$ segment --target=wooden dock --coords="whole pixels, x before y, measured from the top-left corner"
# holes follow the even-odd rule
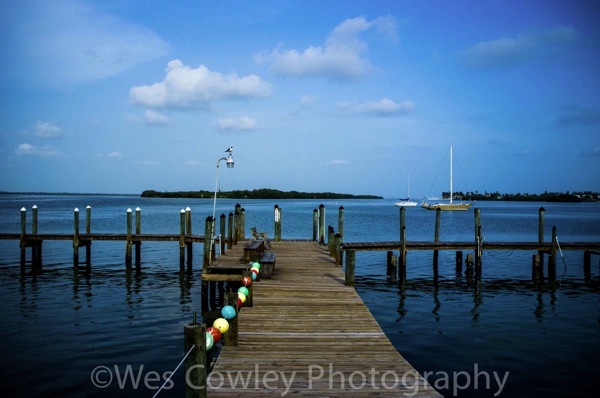
[[[311,241],[273,242],[271,250],[277,253],[277,263],[271,279],[264,279],[254,283],[253,307],[242,308],[238,318],[239,346],[224,346],[216,361],[207,383],[209,397],[242,397],[272,395],[295,395],[328,397],[399,396],[441,397],[400,354],[388,339],[353,287],[346,286],[342,269],[329,254],[327,247]],[[234,249],[225,256],[237,257]]]

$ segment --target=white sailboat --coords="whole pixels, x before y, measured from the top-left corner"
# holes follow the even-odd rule
[[[410,175],[408,176],[407,185],[407,198],[405,199],[400,199],[394,203],[396,205],[394,206],[403,207],[415,207],[417,206],[417,202],[411,201],[410,198]]]
[[[449,203],[443,203],[429,204],[426,199],[425,199],[421,205],[421,207],[430,210],[437,210],[437,209],[449,211],[465,211],[469,209],[472,205],[471,203],[453,203],[452,168],[452,146],[450,146],[450,199]]]

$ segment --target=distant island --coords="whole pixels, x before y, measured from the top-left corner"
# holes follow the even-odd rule
[[[327,192],[310,192],[284,191],[262,188],[264,189],[246,190],[218,191],[218,198],[245,199],[384,199],[380,196],[368,195],[361,195],[343,194]],[[142,192],[141,197],[152,198],[214,198],[214,191],[187,191],[165,192],[160,192],[153,190],[147,190]]]
[[[588,191],[582,192],[570,192],[568,191],[564,193],[554,192],[545,192],[542,194],[529,194],[525,193],[507,194],[502,194],[498,192],[492,193],[486,192],[482,194],[476,191],[477,192],[465,192],[467,193],[457,192],[453,192],[453,199],[461,200],[482,201],[520,201],[543,202],[600,202],[600,193]],[[449,199],[449,192],[442,192],[442,199]]]

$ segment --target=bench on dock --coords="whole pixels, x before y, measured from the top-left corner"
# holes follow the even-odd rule
[[[251,241],[244,246],[244,262],[257,261],[259,260],[261,256],[265,249],[265,239],[256,239]]]
[[[275,268],[276,254],[275,252],[265,252],[261,258],[259,262],[261,266],[259,274],[260,278],[270,279]]]
[[[261,238],[264,240],[265,246],[266,249],[270,249],[270,242],[268,238],[268,233],[266,232],[257,232],[257,228],[252,226],[251,231],[251,233],[254,241],[255,240]]]

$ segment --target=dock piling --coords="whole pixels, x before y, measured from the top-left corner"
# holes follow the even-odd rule
[[[136,268],[139,270],[141,266],[141,241],[139,241],[135,243],[135,260]],[[136,228],[136,235],[142,234],[141,233],[141,209],[137,206],[135,210],[136,212],[135,220]]]
[[[226,218],[225,214],[221,214],[220,219],[220,235],[219,239],[220,249],[220,253],[221,255],[226,254],[226,244],[225,240],[226,234]]]
[[[74,224],[73,247],[73,260],[75,268],[79,267],[78,266],[79,260],[79,209],[75,207],[74,212]]]
[[[191,398],[206,398],[207,394],[206,389],[206,377],[207,371],[206,367],[207,363],[206,356],[206,325],[196,323],[196,314],[194,311],[194,319],[192,323],[184,325],[184,352],[188,355],[185,362],[186,397]]]
[[[325,245],[325,207],[322,203],[319,207],[319,243],[323,245]]]
[[[127,227],[126,250],[126,265],[129,269],[132,263],[132,212],[131,208],[127,208]]]
[[[274,241],[278,243],[281,239],[281,209],[276,203],[274,206]]]
[[[318,218],[318,211],[319,210],[315,209],[313,211],[313,225],[312,240],[315,241],[317,240],[319,216]]]
[[[224,305],[228,305],[232,306],[235,310],[236,316],[228,320],[229,326],[228,332],[224,334],[224,346],[239,346],[238,323],[238,296],[237,292],[229,291],[225,297]]]
[[[356,252],[353,250],[346,250],[345,273],[345,285],[355,287],[355,266]]]

